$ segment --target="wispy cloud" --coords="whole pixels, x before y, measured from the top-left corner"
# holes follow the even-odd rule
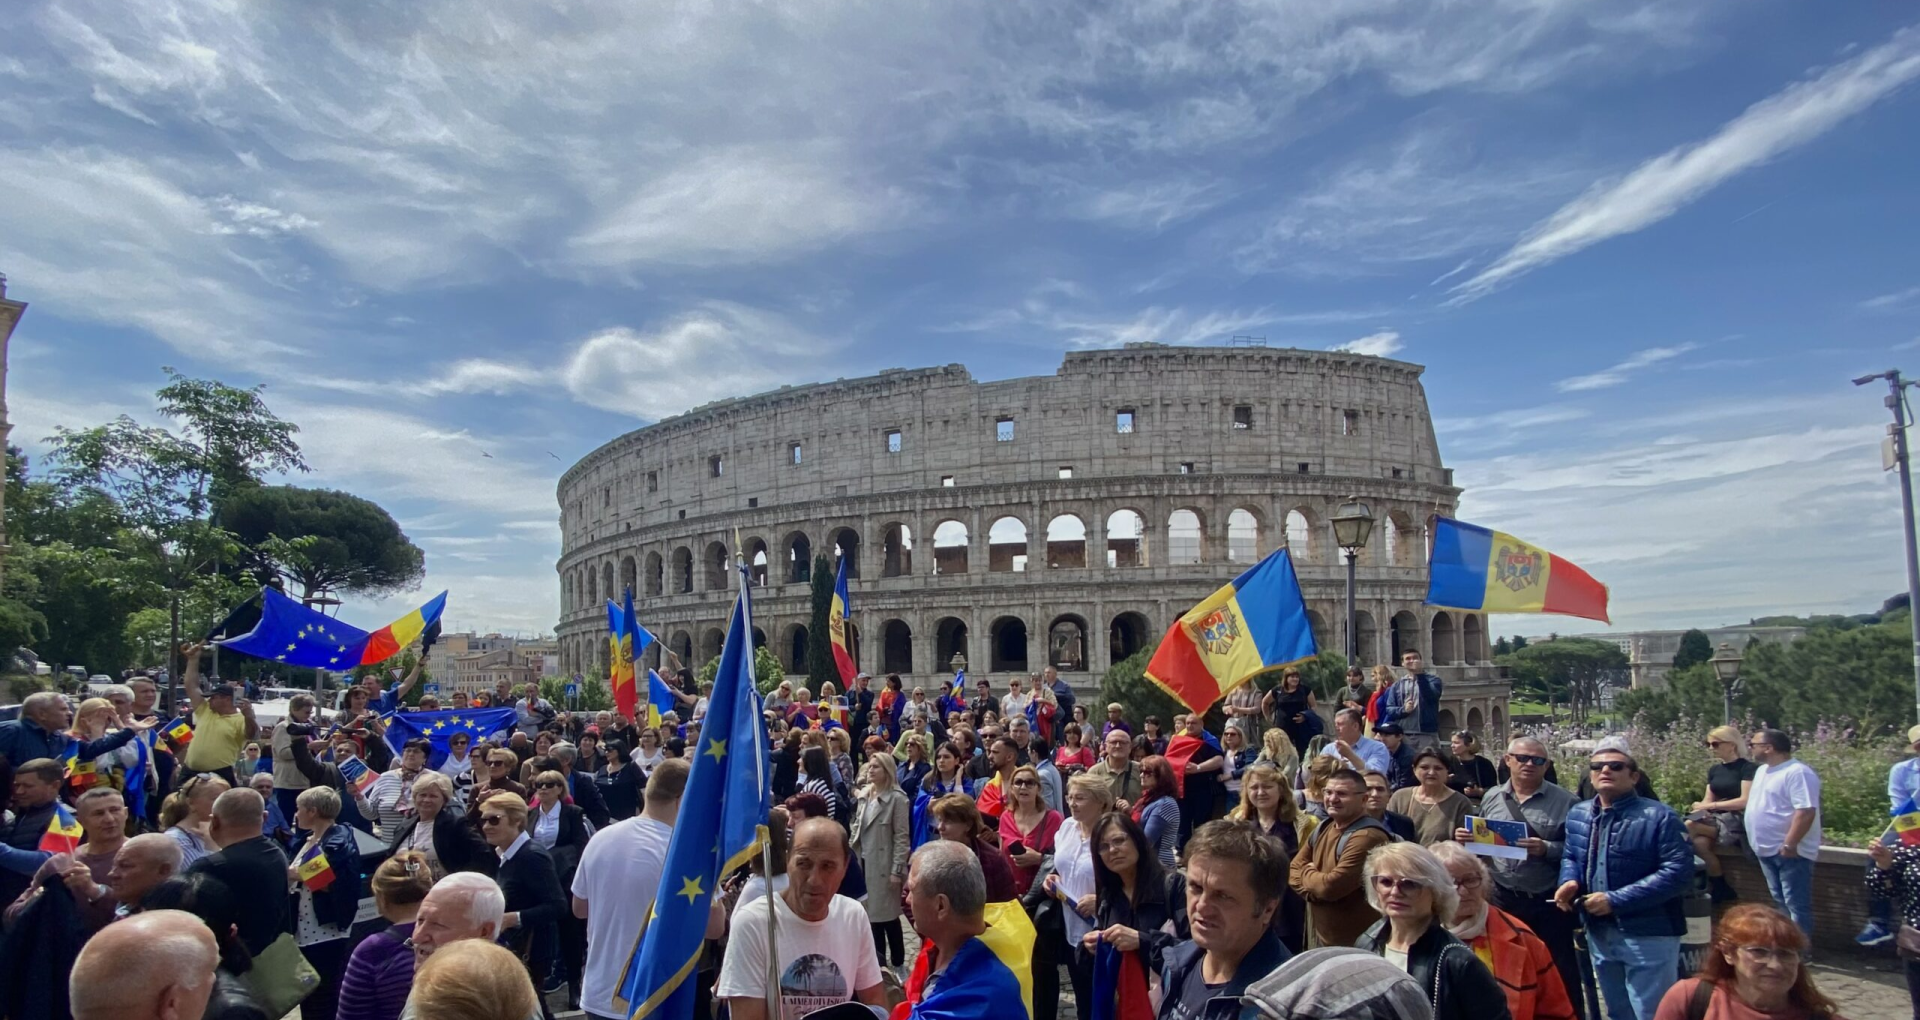
[[[1381,357],[1389,357],[1404,348],[1399,331],[1386,329],[1332,347],[1331,350]]]
[[[1607,388],[1623,384],[1635,372],[1670,360],[1698,348],[1700,344],[1689,342],[1674,346],[1648,348],[1636,352],[1620,362],[1598,372],[1561,379],[1555,385],[1560,392],[1578,392]]]
[[[1618,180],[1601,182],[1548,218],[1485,269],[1451,289],[1454,304],[1474,300],[1539,267],[1616,236],[1636,232],[1665,219],[1725,181],[1811,141],[1920,76],[1920,28],[1897,31],[1888,42],[1753,105],[1706,141],[1673,149],[1646,162]]]
[[[1914,286],[1902,290],[1881,294],[1860,302],[1860,309],[1871,311],[1887,311],[1903,308],[1920,300],[1920,286]]]

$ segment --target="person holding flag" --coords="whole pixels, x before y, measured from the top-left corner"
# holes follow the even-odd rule
[[[56,802],[53,817],[38,847],[47,855],[29,884],[28,889],[5,910],[8,927],[57,877],[72,894],[88,933],[99,930],[113,919],[118,902],[106,882],[115,858],[126,841],[127,810],[121,793],[108,787],[97,787],[79,797],[72,812]]]
[[[302,1020],[327,1020],[335,1015],[341,979],[351,950],[350,931],[359,903],[362,885],[360,859],[353,830],[337,821],[343,807],[339,793],[329,786],[309,786],[296,796],[295,826],[309,836],[294,854],[288,871],[295,897],[295,943],[321,981],[299,1004]]]
[[[697,964],[705,943],[693,934],[706,931],[721,881],[763,850],[771,801],[766,734],[754,679],[750,596],[745,571],[740,570],[737,597],[698,744],[690,748],[693,762],[662,868],[661,891],[613,1002],[622,1015],[639,1020],[692,1020]],[[755,937],[765,939],[767,923],[764,911],[759,925],[737,924],[727,956],[727,969],[744,960]],[[857,937],[839,940],[864,948],[868,962],[875,959],[864,911],[849,900]],[[735,1003],[733,1016],[740,1020],[767,1018],[766,996]],[[788,868],[794,886],[815,888],[814,864],[806,865],[807,878]],[[833,825],[838,834],[839,868],[844,872],[847,836],[829,820],[817,820],[816,825]],[[840,879],[836,873],[825,886],[830,898]],[[794,975],[814,988],[813,971]],[[766,981],[764,941],[758,980]],[[816,900],[809,898],[805,909],[811,914]],[[876,961],[871,972],[878,987]],[[722,995],[728,983],[723,970]]]
[[[1887,787],[1892,823],[1876,842],[1886,847],[1910,846],[1920,842],[1920,814],[1916,814],[1916,806],[1920,806],[1920,724],[1907,730],[1908,756],[1890,767]],[[1892,899],[1872,892],[1874,884],[1870,873],[1868,883],[1870,891],[1868,922],[1855,939],[1858,944],[1871,947],[1894,941],[1896,929]],[[1913,824],[1902,827],[1902,818],[1911,819]],[[1909,974],[1920,974],[1920,968],[1916,968]],[[1920,998],[1915,1005],[1920,1008]]]
[[[639,707],[637,680],[637,663],[647,647],[657,640],[650,632],[638,625],[633,605],[632,589],[624,590],[624,605],[618,605],[608,599],[610,683],[616,711],[626,719],[635,720]],[[650,681],[657,681],[657,675],[649,670],[650,687],[649,702],[651,706],[654,696]],[[667,695],[668,703],[661,711],[672,710],[673,700],[670,690]],[[656,715],[649,724],[658,726]]]

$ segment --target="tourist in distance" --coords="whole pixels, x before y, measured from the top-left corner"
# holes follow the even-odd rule
[[[1744,756],[1745,739],[1736,727],[1720,726],[1707,733],[1706,744],[1716,761],[1708,770],[1705,796],[1689,807],[1685,820],[1695,854],[1705,862],[1711,897],[1715,903],[1730,901],[1738,897],[1725,879],[1719,851],[1738,853],[1745,845],[1744,812],[1758,765]]]
[[[1889,772],[1887,788],[1891,816],[1903,813],[1907,804],[1920,797],[1920,724],[1909,728],[1906,734],[1908,756],[1892,766]],[[1865,947],[1883,945],[1895,939],[1894,908],[1892,899],[1879,893],[1871,872],[1869,878],[1869,920],[1854,940]],[[1901,845],[1897,832],[1890,824],[1876,842],[1879,846],[1897,847]],[[1909,975],[1920,976],[1920,972],[1909,962]],[[1920,1003],[1920,984],[1914,987],[1916,1003]]]
[[[1822,843],[1820,803],[1821,780],[1811,767],[1793,758],[1791,738],[1779,729],[1756,730],[1748,745],[1759,766],[1755,773],[1744,814],[1747,842],[1760,866],[1772,897],[1811,939],[1814,923],[1812,905],[1813,864],[1817,861]]]

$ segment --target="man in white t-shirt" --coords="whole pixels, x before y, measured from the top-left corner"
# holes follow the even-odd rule
[[[1792,757],[1790,737],[1778,729],[1758,730],[1749,741],[1750,752],[1759,766],[1752,782],[1744,814],[1747,841],[1763,872],[1771,895],[1811,939],[1813,932],[1811,895],[1812,871],[1823,839],[1820,812],[1821,781],[1812,768]]]
[[[690,771],[690,764],[681,758],[661,762],[646,782],[643,814],[616,823],[596,833],[587,844],[572,883],[573,914],[587,921],[587,954],[581,988],[581,1006],[589,1017],[624,1020],[628,1011],[614,1002],[643,922],[650,913],[660,885],[673,826]]]
[[[815,1010],[855,999],[868,1005],[885,1006],[885,991],[865,909],[856,901],[837,894],[850,854],[846,830],[829,817],[808,818],[796,826],[788,856],[788,889],[737,908],[716,994],[727,1002],[733,1020],[767,1020],[767,913],[772,910],[776,925],[781,1016],[770,1020],[796,1020]]]

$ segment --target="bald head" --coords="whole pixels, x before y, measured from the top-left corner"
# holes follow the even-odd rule
[[[259,793],[248,787],[240,787],[223,792],[214,802],[210,832],[214,842],[222,848],[247,839],[262,836],[265,818],[265,802]]]
[[[218,962],[218,949],[211,931],[195,915],[175,910],[156,910],[137,914],[107,926],[84,945],[74,964],[68,984],[73,1020],[200,1020],[213,988],[214,970]]]
[[[183,856],[179,843],[171,837],[162,833],[144,833],[128,840],[116,854],[106,881],[119,904],[135,905],[152,889],[179,871]]]

